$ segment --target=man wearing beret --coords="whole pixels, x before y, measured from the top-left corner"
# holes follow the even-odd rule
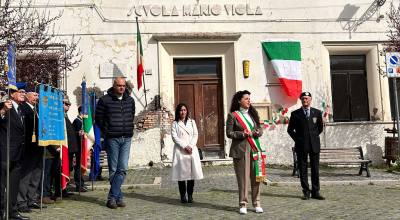
[[[22,160],[24,148],[24,133],[23,114],[19,106],[24,102],[25,96],[25,91],[24,89],[26,85],[22,87],[18,87],[18,90],[10,89],[10,100],[0,104],[0,138],[1,160],[2,171],[1,175],[0,204],[1,220],[5,209],[5,198],[4,196],[7,184],[7,128],[10,123],[10,137],[9,141],[10,145],[9,170],[9,190],[8,188],[10,198],[9,215],[9,219],[29,219],[29,217],[21,216],[17,210],[17,198],[19,190],[22,164]]]
[[[311,198],[319,200],[323,200],[326,199],[319,194],[320,187],[319,180],[319,169],[320,147],[320,139],[319,135],[322,133],[323,129],[322,115],[320,110],[310,107],[312,99],[311,93],[307,92],[303,92],[300,96],[302,107],[292,112],[287,131],[291,137],[295,142],[295,150],[297,157],[301,184],[303,191],[303,200],[308,200],[311,192]],[[308,155],[310,160],[312,189],[310,190],[308,181],[307,160]]]

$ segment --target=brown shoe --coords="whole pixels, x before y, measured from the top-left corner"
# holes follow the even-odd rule
[[[55,201],[48,197],[44,198],[43,197],[42,202],[45,204],[54,204],[55,202]]]
[[[49,197],[53,200],[56,201],[61,201],[61,197],[51,196],[53,197]]]
[[[125,207],[126,205],[123,200],[117,200],[116,203],[118,207]]]
[[[118,206],[117,205],[115,201],[113,200],[108,200],[106,204],[107,207],[111,209],[117,209]]]

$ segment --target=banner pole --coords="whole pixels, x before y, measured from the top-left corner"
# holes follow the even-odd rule
[[[42,212],[43,204],[43,197],[44,181],[44,177],[45,163],[45,159],[46,147],[43,146],[44,150],[43,155],[43,166],[42,171],[41,186],[41,199],[40,212]]]
[[[91,163],[92,167],[91,166],[92,173],[91,171],[92,175],[92,192],[94,189],[94,158],[95,154],[94,149],[95,149],[93,146],[92,151]],[[95,108],[94,108],[96,100],[95,86],[95,82],[94,84],[93,91],[93,108],[92,113],[93,111],[92,121],[94,122],[95,114]],[[93,122],[93,127],[95,126],[95,122],[94,124]],[[96,141],[96,138],[95,139]]]

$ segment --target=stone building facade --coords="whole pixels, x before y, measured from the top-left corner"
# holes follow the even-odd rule
[[[381,164],[386,135],[384,128],[391,127],[393,107],[390,92],[390,80],[378,73],[378,66],[384,67],[385,58],[379,53],[387,39],[388,28],[386,14],[390,5],[389,1],[380,6],[377,1],[356,0],[351,2],[342,0],[332,1],[315,0],[305,1],[237,0],[233,1],[193,0],[169,0],[163,1],[149,0],[91,1],[55,0],[47,7],[52,11],[65,10],[59,22],[59,36],[64,37],[74,36],[81,38],[80,47],[83,52],[83,60],[79,67],[68,73],[66,84],[70,99],[78,105],[80,98],[72,93],[80,87],[82,75],[85,73],[88,87],[94,85],[103,91],[111,87],[114,77],[123,76],[133,85],[131,95],[135,99],[137,108],[135,133],[132,144],[130,167],[146,166],[150,161],[156,164],[167,164],[171,162],[173,145],[170,133],[170,125],[175,113],[175,106],[180,102],[188,102],[192,119],[196,119],[200,135],[198,144],[203,150],[206,160],[219,162],[229,159],[230,139],[226,138],[224,126],[232,95],[239,90],[250,90],[252,102],[263,112],[262,119],[271,119],[280,108],[287,108],[289,113],[301,106],[299,99],[287,95],[261,45],[261,41],[268,39],[293,39],[301,42],[302,90],[312,92],[313,106],[322,110],[322,103],[326,101],[331,107],[323,109],[329,112],[321,139],[322,147],[362,147],[366,158],[371,158],[374,164]],[[293,143],[286,131],[288,125],[281,123],[276,128],[268,127],[261,139],[261,144],[267,152],[267,164],[291,165]],[[137,53],[137,34],[136,16],[139,22],[143,49],[147,106],[143,87],[138,90],[136,81]],[[250,61],[249,78],[243,76],[243,60]],[[76,113],[72,107],[69,117],[74,117]]]

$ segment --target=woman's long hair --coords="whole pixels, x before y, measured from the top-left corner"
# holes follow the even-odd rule
[[[230,109],[230,111],[231,113],[240,109],[240,105],[239,101],[242,99],[245,94],[249,95],[251,94],[249,91],[245,90],[243,91],[239,91],[234,94],[232,98]],[[250,116],[253,118],[258,128],[259,127],[260,129],[260,121],[258,113],[256,109],[250,104],[249,111]]]
[[[185,118],[185,122],[186,124],[189,118],[189,111],[187,107],[184,103],[180,103],[177,107],[175,113],[175,121],[178,122],[179,122],[180,118],[180,111],[184,105],[185,109],[186,107],[187,113]]]

